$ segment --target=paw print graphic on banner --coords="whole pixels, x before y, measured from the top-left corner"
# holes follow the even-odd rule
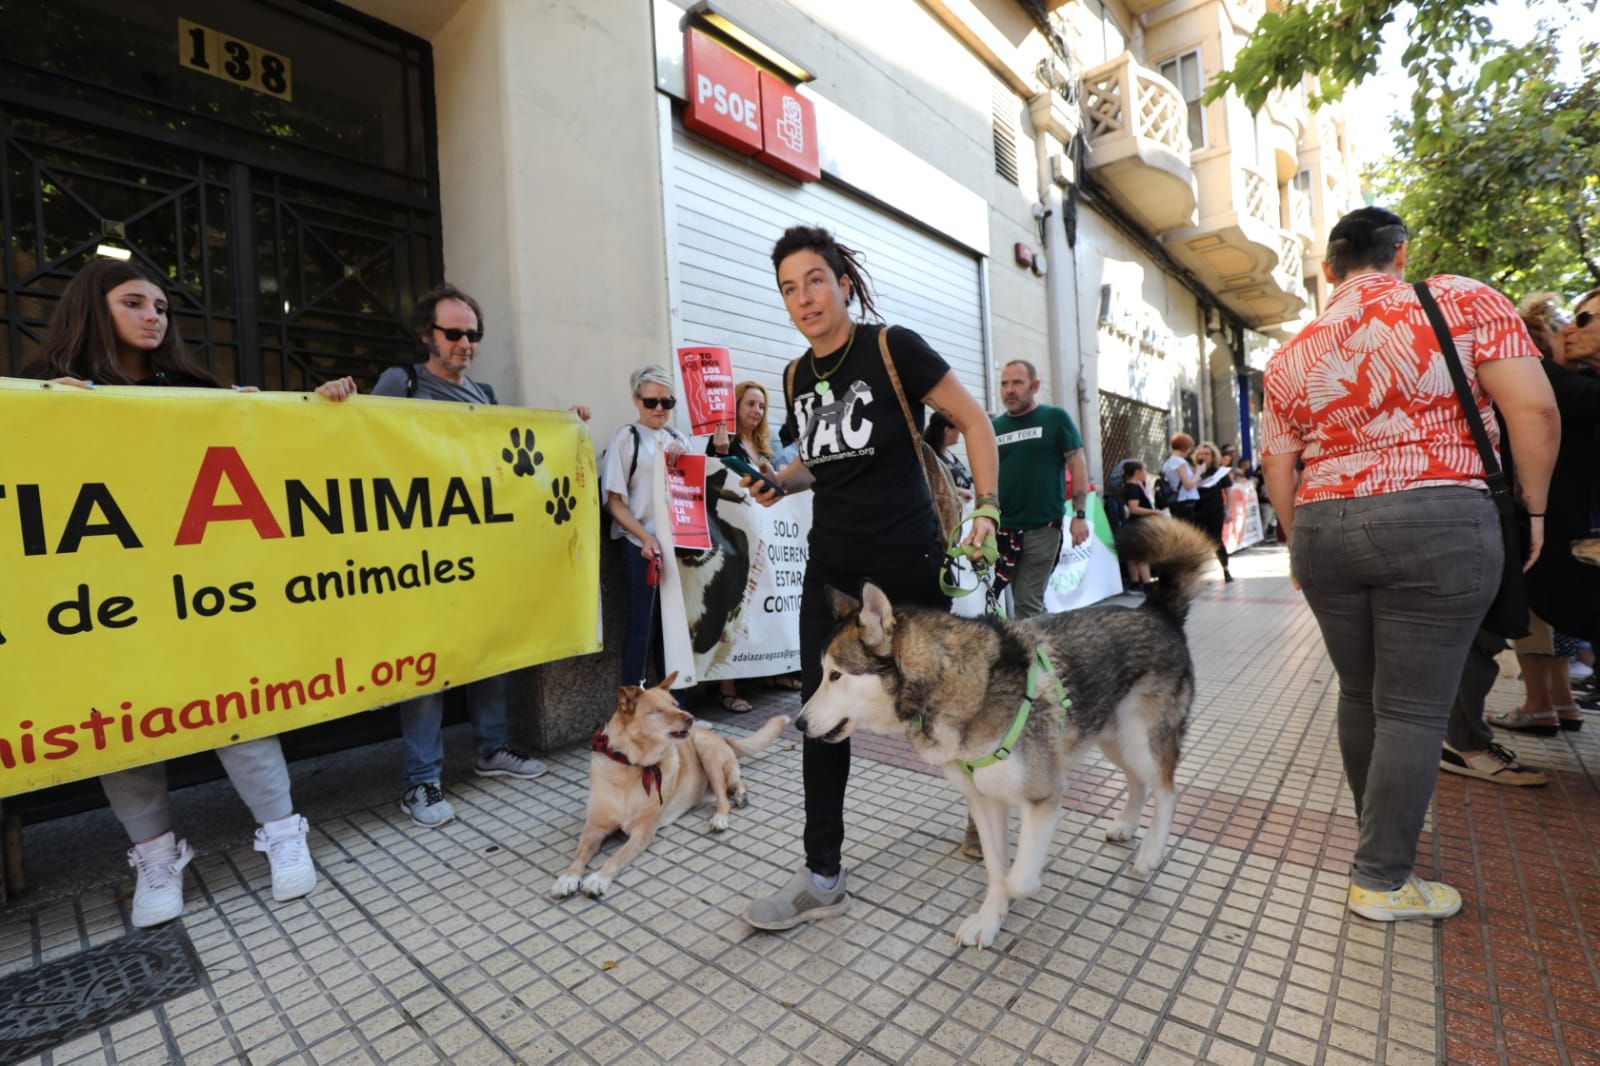
[[[573,518],[578,502],[576,496],[571,494],[570,478],[563,476],[552,481],[552,499],[547,501],[545,505],[546,512],[553,517],[555,525],[559,525]]]
[[[535,450],[535,437],[533,429],[519,429],[513,428],[510,432],[510,446],[502,450],[502,460],[511,465],[516,476],[532,476],[544,459],[543,453]]]

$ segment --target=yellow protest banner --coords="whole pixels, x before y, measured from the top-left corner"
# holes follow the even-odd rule
[[[593,453],[586,431],[571,414],[363,396],[341,405],[307,394],[243,394],[210,389],[104,388],[86,391],[0,377],[0,796],[293,729],[526,666],[597,649],[598,520]]]

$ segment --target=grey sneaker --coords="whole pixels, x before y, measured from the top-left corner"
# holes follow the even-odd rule
[[[743,917],[747,924],[758,929],[776,931],[789,929],[803,923],[843,914],[849,909],[845,870],[841,869],[836,887],[831,891],[823,891],[814,884],[811,871],[804,866],[773,896],[752,900],[747,904]]]
[[[515,751],[511,748],[503,746],[487,756],[478,755],[475,764],[475,771],[478,776],[493,777],[510,777],[529,780],[539,777],[546,772],[547,766],[539,760]]]
[[[416,826],[427,828],[438,827],[452,820],[454,816],[453,806],[446,800],[437,780],[413,785],[405,791],[400,806]]]

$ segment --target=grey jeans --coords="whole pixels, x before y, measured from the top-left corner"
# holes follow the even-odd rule
[[[233,786],[259,825],[286,817],[295,812],[290,793],[290,780],[278,736],[268,736],[216,749],[216,753]],[[100,781],[111,808],[134,843],[158,837],[172,828],[166,767],[164,761],[102,775]]]
[[[1062,529],[1054,526],[1044,526],[1023,532],[1021,551],[1010,586],[1013,598],[1014,618],[1019,621],[1045,613],[1044,598],[1046,587],[1058,561],[1063,537]]]
[[[1340,682],[1337,728],[1342,757],[1360,825],[1351,879],[1363,888],[1385,892],[1400,887],[1412,873],[1419,834],[1436,785],[1441,747],[1469,648],[1497,591],[1503,548],[1496,510],[1486,495],[1466,488],[1441,487],[1308,504],[1296,509],[1290,563],[1319,625]]]

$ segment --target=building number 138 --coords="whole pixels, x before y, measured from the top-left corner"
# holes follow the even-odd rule
[[[178,22],[178,46],[180,65],[234,84],[286,100],[292,100],[291,64],[288,58],[181,18]]]

